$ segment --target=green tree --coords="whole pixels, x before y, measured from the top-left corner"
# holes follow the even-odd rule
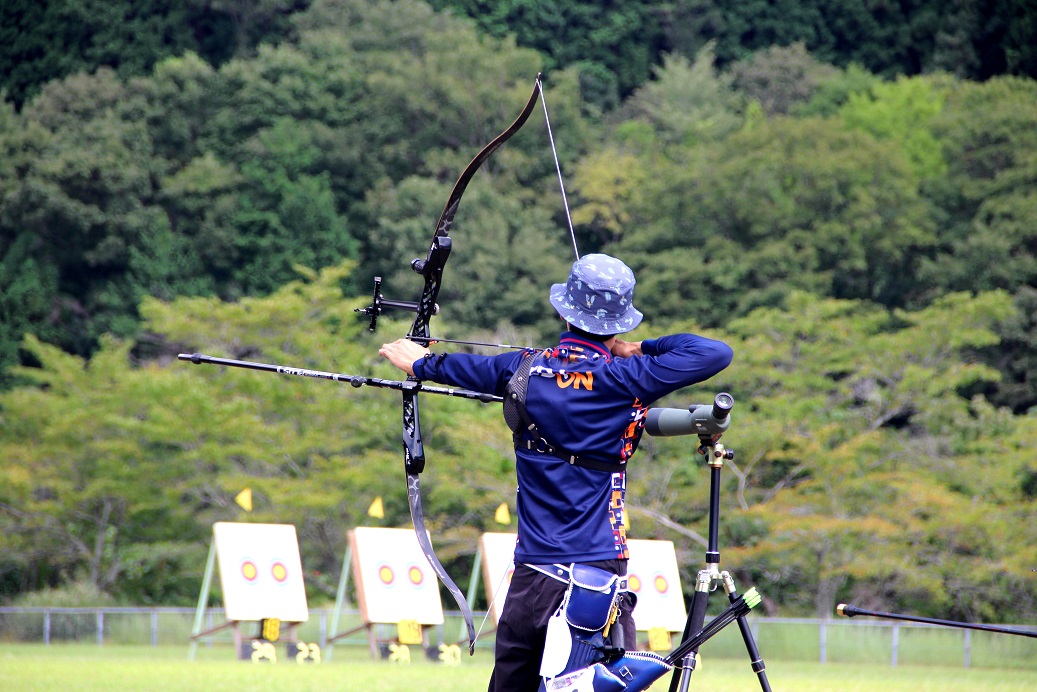
[[[996,479],[985,478],[981,458],[1004,445],[997,432],[1013,430],[1011,423],[980,400],[971,402],[957,393],[964,386],[998,377],[992,368],[967,361],[968,349],[997,342],[991,327],[1012,311],[1008,295],[949,296],[921,312],[892,312],[861,302],[822,300],[800,292],[779,309],[762,309],[728,324],[737,359],[710,387],[732,391],[737,403],[725,441],[737,452],[725,469],[724,503],[736,500],[742,511],[725,510],[721,538],[725,562],[786,612],[831,616],[837,599],[860,598],[889,610],[906,607],[929,615],[987,617],[1012,607],[997,587],[984,594],[977,585],[1014,583],[1015,547],[995,539],[995,529],[975,520],[987,511],[1006,518],[1020,512],[1033,522],[1020,495],[1011,490],[1026,462],[1017,454]],[[644,492],[647,516],[667,519],[666,525],[689,526],[704,535],[706,517],[705,466],[688,468],[688,450],[667,459],[655,439],[646,441],[652,472],[634,481],[637,498]],[[959,579],[975,567],[977,579]],[[994,486],[1004,489],[1000,498],[990,492]],[[965,607],[966,581],[970,606]]]
[[[45,83],[81,73],[92,73],[102,66],[114,69],[124,76],[144,75],[160,60],[191,50],[202,53],[209,60],[220,62],[229,57],[228,46],[233,50],[234,35],[220,28],[220,16],[193,0],[135,0],[52,0],[43,3],[30,0],[11,0],[0,8],[0,87],[18,107],[40,92]]]
[[[716,72],[711,44],[703,48],[696,56],[693,62],[679,55],[664,56],[663,66],[655,71],[653,80],[640,88],[624,103],[622,116],[625,120],[648,124],[662,147],[677,145],[688,146],[721,138],[736,130],[742,122],[739,116],[740,102],[732,87],[731,76]],[[621,136],[632,127],[632,123],[625,122],[618,129]]]
[[[562,327],[546,299],[551,285],[566,275],[573,258],[566,231],[556,224],[542,204],[525,204],[509,190],[499,192],[483,181],[471,184],[455,221],[451,258],[444,273],[439,303],[447,324],[452,328],[474,328],[491,333],[510,324],[529,331],[527,339],[553,339]],[[371,267],[384,278],[383,293],[392,299],[414,300],[419,296],[423,280],[410,269],[410,260],[427,252],[436,218],[427,213],[445,200],[450,188],[412,177],[391,188],[379,189],[368,201],[381,210],[371,245],[374,255],[382,259]],[[455,332],[454,338],[469,338]]]
[[[25,109],[11,143],[19,142],[29,156],[19,156],[14,179],[5,182],[6,192],[0,203],[0,233],[8,243],[21,236],[21,246],[32,255],[46,278],[56,270],[59,298],[51,304],[48,318],[59,326],[62,346],[73,353],[88,354],[102,333],[133,334],[135,322],[133,312],[152,277],[132,273],[134,249],[146,244],[149,237],[166,231],[166,218],[154,199],[153,177],[157,172],[143,124],[120,118],[117,110],[127,91],[110,70],[100,70],[94,77],[83,75],[52,83]]]
[[[678,161],[655,163],[655,172],[636,198],[643,205],[630,211],[635,234],[626,234],[613,250],[626,257],[639,276],[639,294],[662,314],[673,317],[692,313],[703,323],[717,326],[760,305],[776,304],[792,288],[835,297],[872,300],[890,306],[908,305],[915,287],[913,275],[922,251],[932,246],[935,238],[929,206],[919,193],[919,181],[894,142],[882,142],[831,120],[777,118],[751,126],[718,142],[669,154]]]
[[[408,523],[408,506],[401,468],[398,394],[389,390],[357,389],[338,383],[192,365],[166,359],[135,365],[129,343],[106,339],[89,363],[30,338],[23,344],[42,364],[17,373],[34,383],[0,394],[0,513],[3,595],[81,580],[132,603],[189,603],[196,597],[212,522],[242,519],[233,497],[245,487],[253,489],[253,520],[296,524],[307,569],[336,576],[345,550],[345,529],[367,522],[366,509],[376,495],[386,499],[389,526]],[[375,360],[378,337],[364,336],[364,323],[351,312],[363,299],[343,298],[340,286],[350,267],[304,273],[270,297],[224,303],[212,298],[186,298],[167,304],[150,298],[141,308],[153,337],[194,350],[299,366],[392,377],[386,364]],[[509,438],[497,410],[440,397],[423,406],[423,431],[431,460],[424,476],[427,515],[442,556],[457,568],[472,560],[480,527],[492,519],[493,510],[513,492],[513,465],[508,460]],[[334,581],[313,580],[311,594],[334,594]],[[466,489],[459,477],[477,479],[480,490]],[[472,440],[485,441],[477,456],[470,453]]]
[[[840,110],[838,115],[847,125],[870,133],[878,139],[895,141],[921,179],[931,179],[943,176],[947,170],[940,144],[933,133],[933,123],[942,110],[946,93],[955,87],[953,83],[939,78],[916,77],[898,79],[894,82],[877,82],[868,91],[850,94],[847,102]]]
[[[497,3],[484,0],[433,0],[431,4],[438,9],[451,8],[474,20],[483,31],[498,38],[513,34],[519,45],[535,49],[546,56],[548,68],[560,69],[572,66],[580,67],[585,99],[608,110],[646,80],[663,49],[663,31],[656,6],[643,0],[621,2],[544,2],[540,0],[522,0],[506,3]]]
[[[832,81],[840,71],[831,65],[823,63],[811,56],[801,41],[786,47],[776,46],[754,53],[751,57],[733,64],[730,69],[735,87],[759,103],[766,115],[786,114],[811,100],[824,83]]]
[[[817,59],[845,68],[854,63],[885,77],[945,71],[970,79],[984,79],[1003,74],[1036,76],[1034,62],[1037,31],[1037,12],[1027,0],[997,0],[983,3],[930,0],[903,3],[874,3],[863,0],[835,3],[812,0],[790,0],[723,3],[712,0],[677,0],[663,9],[667,49],[691,56],[709,41],[716,40],[718,63],[724,67],[774,46],[789,46],[801,41]]]
[[[933,287],[936,293],[953,290],[983,291],[998,288],[1016,293],[1021,320],[1005,326],[1002,348],[989,350],[984,357],[1002,371],[1006,378],[989,395],[994,400],[1021,412],[1037,403],[1037,390],[1028,372],[1032,370],[1030,339],[1025,325],[1033,316],[1033,303],[1029,290],[1037,281],[1037,260],[1033,219],[1037,211],[1037,113],[1032,106],[1037,96],[1037,82],[1005,76],[982,84],[962,82],[948,92],[946,104],[932,126],[948,165],[947,176],[931,184],[929,194],[938,210],[941,229],[939,246],[920,266],[920,281]]]

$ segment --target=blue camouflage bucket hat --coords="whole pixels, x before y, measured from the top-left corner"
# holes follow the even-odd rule
[[[633,273],[628,266],[619,260],[604,254],[589,254],[574,262],[568,280],[565,284],[553,284],[550,295],[550,302],[559,314],[571,325],[591,334],[610,335],[627,332],[635,328],[643,318],[642,313],[635,309],[632,302],[636,282]]]

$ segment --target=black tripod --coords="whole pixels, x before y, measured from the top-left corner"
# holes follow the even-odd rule
[[[720,503],[720,476],[724,461],[734,459],[734,453],[718,441],[729,424],[729,414],[734,402],[730,394],[720,393],[715,398],[711,411],[709,406],[689,406],[690,417],[686,412],[679,416],[675,409],[663,409],[654,418],[650,409],[647,430],[652,435],[675,435],[697,433],[699,438],[698,454],[702,454],[710,468],[710,492],[708,542],[706,554],[706,567],[698,572],[691,609],[681,640],[687,642],[703,631],[710,593],[721,583],[731,603],[741,598],[730,572],[719,570],[720,556],[718,542]],[[762,660],[746,617],[743,613],[737,616],[737,623],[750,658],[752,670],[757,674],[763,692],[771,691]],[[683,656],[676,664],[669,688],[669,692],[687,692],[696,662],[697,644],[686,651],[679,647]]]

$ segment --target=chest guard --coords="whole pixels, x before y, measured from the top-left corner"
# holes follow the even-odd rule
[[[611,473],[623,472],[626,465],[616,462],[591,458],[584,456],[553,443],[544,437],[536,423],[529,416],[526,407],[526,397],[533,360],[543,352],[535,351],[528,351],[523,354],[521,363],[506,387],[503,403],[503,412],[506,423],[513,432],[513,441],[516,449],[523,448],[556,457],[576,466]]]

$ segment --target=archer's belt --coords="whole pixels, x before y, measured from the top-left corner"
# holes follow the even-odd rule
[[[541,564],[519,563],[556,580],[568,584],[571,580],[571,566],[556,563],[552,564]],[[629,592],[628,580],[626,576],[619,576],[618,592]]]

